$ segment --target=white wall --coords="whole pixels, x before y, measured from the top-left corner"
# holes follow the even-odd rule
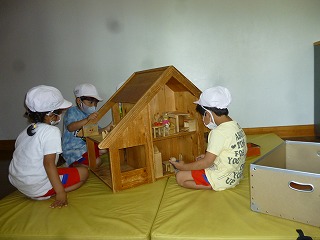
[[[68,100],[74,101],[72,90],[78,83],[89,82],[95,84],[105,99],[110,97],[119,83],[125,80],[135,71],[164,66],[173,65],[202,90],[218,84],[228,87],[233,95],[233,101],[230,107],[230,116],[236,120],[244,127],[279,126],[307,124],[313,124],[313,43],[320,40],[320,0],[314,0],[77,0],[0,0],[0,99],[1,118],[0,139],[15,139],[19,132],[27,125],[27,120],[23,118],[24,108],[23,102],[26,91],[37,84],[45,84],[57,87]]]

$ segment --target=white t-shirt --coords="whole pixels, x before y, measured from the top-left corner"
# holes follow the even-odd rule
[[[56,153],[56,164],[58,159],[58,155],[62,152],[61,143],[61,133],[60,128],[43,123],[38,123],[34,131],[36,133],[32,136],[27,135],[27,128],[20,133],[16,141],[12,160],[9,167],[9,181],[20,191],[24,194],[30,197],[38,197],[47,193],[52,187],[52,186],[49,180],[43,164],[44,155]]]
[[[221,124],[215,129],[210,132],[208,138],[208,142],[207,151],[217,156],[215,160],[213,165],[205,170],[206,176],[212,187],[214,191],[219,191],[234,187],[238,184],[242,177],[243,170],[245,162],[247,150],[246,140],[246,136],[244,132],[238,123],[234,121],[230,121]]]

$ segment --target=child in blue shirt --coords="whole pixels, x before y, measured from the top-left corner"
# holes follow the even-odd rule
[[[74,92],[76,99],[76,105],[68,109],[64,116],[64,129],[62,141],[63,154],[62,155],[66,162],[70,166],[74,166],[79,164],[89,166],[87,148],[86,143],[84,138],[78,137],[78,133],[82,128],[86,124],[91,120],[97,119],[98,114],[96,110],[98,102],[103,100],[99,95],[97,90],[95,86],[91,84],[86,83],[78,85],[74,90]],[[103,130],[111,131],[112,125],[111,123],[106,127],[99,130],[105,131]],[[96,156],[100,155],[98,147],[96,145]],[[99,165],[101,159],[98,157],[96,164]]]

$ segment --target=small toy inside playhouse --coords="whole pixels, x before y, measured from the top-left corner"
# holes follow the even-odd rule
[[[196,131],[196,120],[191,117],[190,114],[186,113],[176,112],[165,112],[160,115],[159,113],[158,113],[154,115],[154,120],[152,128],[153,132],[153,138],[169,136],[170,135],[181,132],[189,132]]]

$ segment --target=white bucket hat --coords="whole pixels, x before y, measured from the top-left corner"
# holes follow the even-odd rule
[[[50,86],[43,85],[39,85],[39,86],[34,87],[29,90],[26,95],[25,103],[28,108],[33,112],[44,112],[53,111],[59,109],[63,109],[68,108],[72,106],[72,103],[64,99],[61,93],[57,88]]]
[[[102,101],[103,100],[99,95],[97,90],[95,86],[91,84],[85,83],[86,84],[81,84],[75,87],[74,92],[75,97],[81,97],[85,96],[88,97],[92,97],[98,100],[98,101]]]
[[[202,106],[211,107],[215,107],[219,109],[223,109],[228,108],[228,107],[232,100],[231,95],[228,89],[224,87],[220,86],[216,86],[218,87],[213,87],[206,90],[202,92],[198,101],[193,102]]]

